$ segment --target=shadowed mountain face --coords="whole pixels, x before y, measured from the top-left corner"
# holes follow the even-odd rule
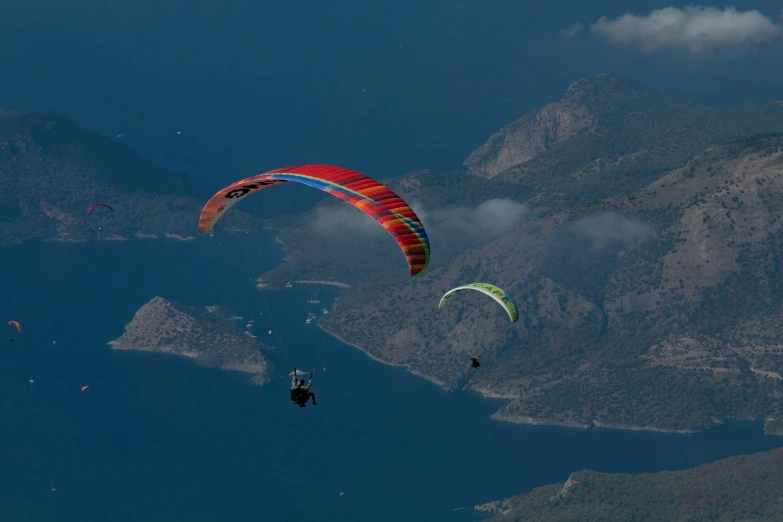
[[[185,175],[172,172],[155,166],[110,139],[86,131],[62,114],[46,112],[14,112],[0,111],[0,223],[0,245],[36,240],[55,240],[76,241],[92,239],[117,240],[138,237],[191,237],[195,234],[198,215],[205,199],[191,188]],[[100,208],[87,215],[87,208],[94,203],[108,203],[113,209]],[[246,217],[240,213],[232,218],[235,223],[247,225]]]
[[[402,365],[448,389],[465,389],[512,400],[492,417],[509,422],[690,432],[730,419],[766,419],[768,433],[783,434],[783,366],[781,262],[783,251],[780,210],[783,205],[783,133],[783,107],[774,103],[715,108],[687,104],[619,78],[604,75],[572,84],[564,98],[502,129],[466,159],[467,172],[422,170],[389,180],[388,185],[410,202],[428,229],[433,259],[426,273],[410,279],[403,255],[390,236],[359,210],[329,198],[309,214],[280,217],[263,225],[275,227],[287,255],[281,265],[262,276],[271,285],[302,279],[350,284],[320,325],[383,361]],[[86,132],[59,113],[1,113],[0,127],[0,245],[43,240],[116,240],[140,237],[192,238],[204,199],[193,192],[184,176],[155,167],[111,140]],[[749,458],[675,474],[630,478],[584,472],[559,485],[490,506],[520,520],[575,520],[607,510],[605,520],[628,520],[628,514],[644,512],[649,519],[670,520],[686,513],[696,516],[777,517],[776,488],[779,451],[760,461]],[[156,297],[140,308],[122,336],[110,344],[116,349],[157,351],[189,357],[199,363],[249,373],[259,385],[273,376],[273,351],[253,338],[251,322],[238,331],[232,312],[220,307],[194,308]],[[464,292],[442,310],[437,303],[449,288],[478,280],[507,289],[519,305],[520,321],[511,324],[503,308],[479,293]],[[218,233],[245,231],[259,224],[235,208],[221,223]],[[719,501],[759,493],[752,509],[739,500],[726,512]],[[699,497],[687,496],[695,484],[714,486]],[[87,207],[99,201],[115,208],[86,214]],[[737,475],[757,488],[735,488]],[[481,369],[470,369],[471,354],[481,357]]]
[[[388,180],[388,185],[410,202],[426,226],[432,246],[432,261],[426,273],[409,279],[402,254],[390,236],[362,212],[329,197],[311,213],[271,220],[287,253],[285,263],[263,276],[270,285],[301,279],[350,283],[323,326],[381,359],[404,365],[449,389],[464,388],[515,400],[495,415],[513,422],[635,427],[689,431],[729,418],[767,418],[769,431],[778,430],[783,354],[779,322],[783,293],[779,287],[781,244],[779,209],[783,203],[783,136],[783,105],[774,103],[715,108],[688,104],[614,76],[602,75],[574,83],[560,100],[505,127],[467,159],[468,172],[422,170]],[[183,176],[152,166],[117,143],[85,131],[58,113],[2,113],[0,119],[1,244],[48,240],[126,239],[136,237],[192,237],[204,199],[196,196]],[[520,321],[511,324],[499,306],[480,295],[461,295],[443,310],[436,306],[446,289],[476,280],[497,284],[514,296],[520,308]],[[235,208],[220,224],[226,231],[248,230],[254,222]],[[482,361],[481,371],[468,371],[467,357],[476,352]],[[99,202],[112,205],[114,212],[101,207],[87,215],[86,207]]]
[[[733,457],[687,470],[637,475],[598,473],[593,471],[574,472],[564,484],[555,484],[534,489],[529,493],[497,502],[476,506],[478,510],[498,513],[487,522],[502,522],[520,521],[531,522],[599,520],[610,522],[623,522],[636,519],[655,521],[687,520],[746,521],[778,520],[783,518],[783,507],[779,501],[780,483],[783,478],[783,451],[779,449],[747,456]]]
[[[278,222],[280,240],[289,253],[284,264],[262,277],[274,285],[292,279],[339,280],[350,284],[323,326],[385,361],[407,365],[446,388],[468,388],[490,396],[516,398],[495,417],[513,422],[632,427],[688,431],[730,418],[767,418],[771,432],[782,415],[779,390],[783,368],[783,342],[779,326],[783,293],[779,288],[781,247],[780,214],[783,203],[783,135],[783,104],[771,102],[719,108],[689,104],[614,76],[604,75],[575,82],[560,100],[503,128],[466,160],[468,172],[417,171],[387,182],[413,205],[431,236],[432,262],[427,272],[413,279],[407,277],[403,258],[391,239],[359,212],[328,201],[311,213]],[[499,305],[479,295],[460,295],[445,309],[436,308],[440,298],[450,287],[478,280],[506,288],[520,306],[520,321],[512,325]],[[482,358],[481,371],[470,371],[468,357],[475,352]]]

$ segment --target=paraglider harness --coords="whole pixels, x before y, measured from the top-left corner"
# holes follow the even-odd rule
[[[299,384],[298,374],[296,369],[294,369],[293,376],[293,386],[290,391],[290,397],[291,401],[298,405],[303,406],[307,401],[309,397],[308,392],[312,382],[313,372],[310,373],[309,379],[307,385],[303,386]]]

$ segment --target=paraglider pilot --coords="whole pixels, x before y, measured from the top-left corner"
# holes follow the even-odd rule
[[[316,399],[314,393],[309,391],[309,389],[312,383],[312,372],[308,382],[306,385],[304,379],[297,379],[297,369],[294,368],[292,379],[292,384],[290,393],[290,397],[293,402],[297,403],[300,407],[304,407],[309,399],[312,398],[312,404],[317,405]]]
[[[471,358],[471,365],[473,368],[477,368],[480,367],[480,364],[476,355],[473,355]]]

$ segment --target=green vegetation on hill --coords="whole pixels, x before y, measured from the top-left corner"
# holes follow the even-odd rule
[[[159,352],[187,357],[204,366],[214,367],[254,374],[252,382],[262,385],[268,383],[274,373],[274,349],[259,341],[252,331],[254,321],[250,320],[243,332],[238,326],[237,321],[242,319],[226,308],[219,306],[209,306],[200,308],[182,305],[156,296],[138,310],[120,338],[108,343],[115,349]]]
[[[572,522],[592,520],[607,522],[634,522],[712,521],[717,522],[783,520],[783,505],[780,494],[783,477],[783,450],[778,449],[753,455],[733,457],[686,470],[637,475],[599,473],[590,470],[573,473],[565,484],[556,484],[537,488],[526,494],[481,506],[481,510],[493,510],[499,513],[486,522]]]
[[[712,107],[680,101],[666,94],[611,75],[600,76],[576,82],[572,85],[562,103],[575,112],[572,107],[582,108],[590,122],[567,140],[554,142],[552,146],[525,163],[511,167],[499,177],[505,180],[515,180],[542,198],[546,196],[548,205],[554,208],[568,207],[594,201],[601,198],[625,194],[640,189],[664,174],[679,167],[709,146],[726,143],[754,135],[783,130],[783,103],[749,103],[728,107]]]
[[[634,427],[686,432],[708,428],[717,419],[730,419],[763,418],[779,408],[775,396],[777,388],[770,378],[760,381],[757,376],[748,370],[729,375],[717,376],[710,370],[675,370],[664,367],[645,367],[642,359],[628,358],[615,364],[607,363],[601,366],[579,371],[572,376],[530,393],[500,410],[495,416],[500,419],[517,419],[530,416],[540,422],[563,423],[584,426],[599,426]]]
[[[350,234],[350,242],[330,241],[312,227],[320,211],[297,218],[295,226],[279,225],[280,236],[288,255],[285,263],[264,277],[276,282],[297,279],[341,279],[354,285],[343,293],[324,326],[388,362],[404,364],[449,389],[460,387],[515,400],[495,415],[499,420],[693,431],[730,418],[767,419],[768,432],[779,432],[778,419],[783,418],[783,345],[780,341],[783,312],[781,210],[783,206],[783,134],[783,103],[755,103],[719,108],[690,104],[613,76],[603,75],[573,83],[565,97],[503,128],[466,160],[470,173],[419,171],[389,181],[394,190],[427,209],[422,219],[431,236],[432,262],[426,273],[409,279],[391,237]],[[490,198],[511,198],[528,206],[526,216],[505,234],[472,236],[444,219],[476,224],[473,208]],[[446,288],[471,281],[490,281],[508,290],[520,305],[520,321],[512,326],[494,303],[475,297],[463,298],[447,311],[436,305]],[[482,371],[470,373],[467,361],[472,352],[482,357]]]
[[[140,236],[194,236],[203,201],[188,184],[187,176],[156,167],[113,140],[86,131],[62,114],[49,112],[0,112],[0,245],[37,240],[125,239]],[[103,201],[113,207],[116,212],[107,216],[100,215],[105,209],[86,215],[87,206]],[[247,216],[238,211],[227,222],[227,226],[246,227],[251,223]]]

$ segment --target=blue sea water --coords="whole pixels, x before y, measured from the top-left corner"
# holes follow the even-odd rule
[[[586,30],[572,39],[559,33],[579,22],[587,28],[601,17],[617,18],[630,9],[627,0],[521,2],[514,0],[383,0],[370,2],[301,0],[296,2],[138,0],[131,2],[36,0],[6,0],[0,3],[0,68],[7,80],[0,83],[2,109],[51,109],[63,111],[85,127],[111,137],[123,134],[119,140],[155,163],[187,172],[209,195],[228,182],[265,170],[304,163],[333,163],[381,178],[420,168],[460,168],[464,159],[502,126],[561,96],[572,81],[604,72],[617,73],[689,100],[710,103],[729,103],[749,99],[778,99],[783,86],[783,55],[779,42],[770,42],[735,60],[689,59],[612,44]],[[778,0],[732,0],[737,10],[755,9],[775,20],[781,8]],[[636,0],[631,10],[640,15],[678,2]],[[302,197],[312,205],[318,193],[304,192]],[[288,210],[298,195],[276,208]]]
[[[633,432],[521,426],[489,421],[488,416],[503,403],[463,393],[447,393],[401,369],[380,364],[304,322],[307,313],[331,307],[333,288],[302,286],[259,294],[227,255],[209,239],[188,242],[164,241],[74,244],[62,243],[36,244],[0,249],[0,319],[21,321],[25,329],[14,344],[3,341],[0,356],[0,520],[77,522],[104,521],[373,521],[478,520],[478,513],[452,510],[517,494],[544,484],[562,481],[573,471],[583,469],[636,473],[690,467],[728,456],[759,451],[783,445],[783,439],[764,436],[759,423],[731,423],[694,436]],[[275,328],[283,342],[279,370],[286,372],[291,361],[308,369],[319,359],[314,388],[320,405],[299,409],[288,402],[288,380],[282,377],[266,387],[250,386],[246,374],[203,368],[186,359],[158,354],[112,351],[105,343],[119,336],[139,306],[157,295],[189,305],[223,304],[256,323],[256,332],[266,343],[280,344],[267,330]],[[254,263],[258,272],[276,265],[281,256],[269,237],[265,255]],[[315,289],[323,304],[310,306],[305,301]]]

